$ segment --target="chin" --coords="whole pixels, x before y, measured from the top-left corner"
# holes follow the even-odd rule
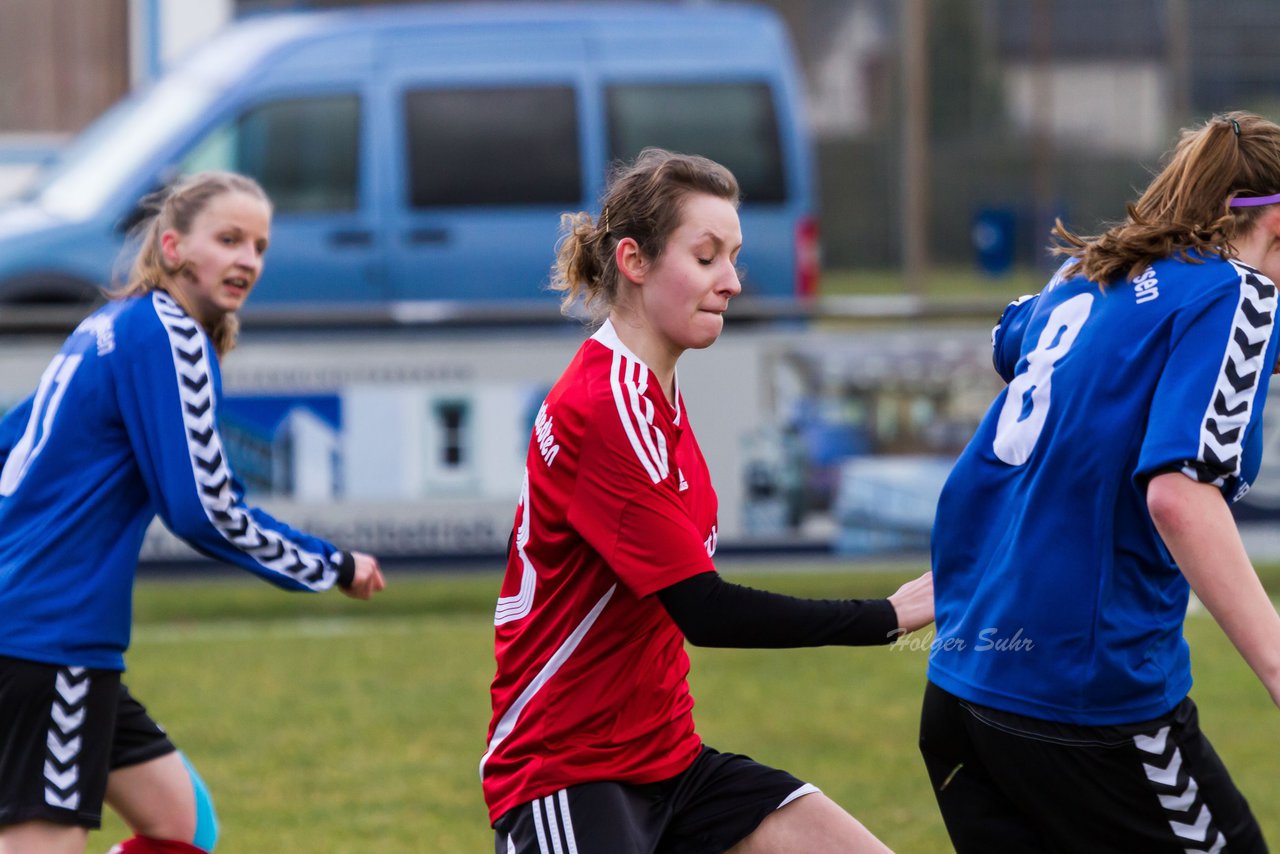
[[[713,327],[709,324],[703,326],[697,330],[697,334],[693,335],[689,344],[689,349],[704,349],[710,346],[716,342],[720,336],[723,330],[723,320],[718,316]]]

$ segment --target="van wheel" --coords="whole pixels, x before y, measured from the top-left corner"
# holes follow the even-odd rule
[[[28,274],[0,282],[0,305],[66,305],[87,306],[100,299],[102,295],[98,287],[81,279],[61,274]]]

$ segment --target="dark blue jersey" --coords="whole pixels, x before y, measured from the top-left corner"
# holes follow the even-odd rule
[[[1189,652],[1181,633],[1190,590],[1151,522],[1145,499],[1146,482],[1157,473],[1176,472],[1219,487],[1230,502],[1244,495],[1260,464],[1262,410],[1277,351],[1274,319],[1278,298],[1274,284],[1247,265],[1210,258],[1160,260],[1136,278],[1103,289],[1080,277],[1056,278],[1041,294],[1010,306],[993,336],[995,367],[1008,382],[957,462],[939,500],[932,541],[937,621],[929,675],[937,685],[966,700],[1035,717],[1089,725],[1134,722],[1160,716],[1175,706],[1191,688]]]
[[[221,380],[216,356],[207,335],[167,294],[159,293],[110,303],[80,323],[45,371],[33,396],[0,421],[0,655],[65,665],[121,670],[129,638],[133,578],[145,530],[157,513],[174,533],[210,556],[245,568],[284,588],[327,589],[350,567],[350,558],[328,542],[297,532],[243,502],[243,490],[229,469],[215,421],[221,397]]]

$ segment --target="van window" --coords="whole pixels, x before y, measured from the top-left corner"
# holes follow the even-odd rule
[[[264,187],[277,213],[297,213],[350,210],[357,207],[358,147],[360,103],[357,95],[338,95],[264,103],[253,108],[213,131],[184,158],[180,166],[184,174],[209,169],[225,169],[251,175]]]
[[[572,87],[546,87],[441,89],[409,91],[405,99],[411,207],[418,208],[453,206],[563,204],[580,204],[582,194],[576,99]]]
[[[735,174],[746,202],[784,202],[786,194],[778,124],[770,88],[764,83],[698,84],[615,84],[607,87],[608,128],[611,159],[630,161],[646,146],[656,146],[679,152],[702,155],[723,164]]]

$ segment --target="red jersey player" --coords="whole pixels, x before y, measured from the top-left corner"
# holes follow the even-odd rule
[[[612,177],[598,223],[585,213],[565,216],[555,284],[569,303],[581,296],[607,316],[553,387],[535,420],[505,577],[495,613],[497,673],[492,686],[493,717],[480,770],[499,852],[765,852],[787,845],[809,852],[887,851],[862,825],[817,790],[785,772],[704,746],[694,728],[684,640],[707,646],[770,647],[884,644],[933,620],[931,576],[909,582],[887,600],[807,601],[728,584],[715,571],[717,503],[707,467],[686,415],[674,367],[684,350],[706,348],[719,337],[729,300],[741,290],[735,262],[741,245],[737,182],[725,168],[703,158],[650,149]]]

